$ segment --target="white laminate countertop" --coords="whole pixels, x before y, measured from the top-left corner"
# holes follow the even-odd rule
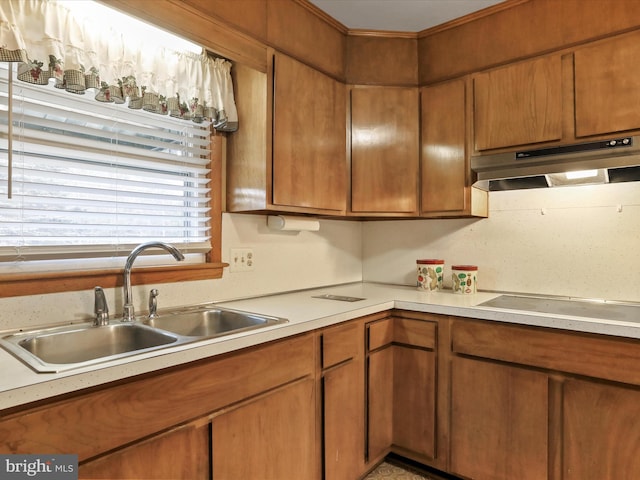
[[[226,302],[220,302],[221,306],[267,315],[288,318],[287,323],[213,339],[173,347],[87,367],[58,373],[37,373],[3,349],[0,349],[0,410],[17,406],[125,378],[253,346],[394,308],[406,310],[546,327],[640,339],[640,321],[630,322],[519,311],[477,306],[481,303],[495,298],[499,293],[478,292],[472,295],[454,294],[450,291],[430,293],[422,292],[413,287],[372,283],[349,284]],[[349,302],[313,297],[326,294],[363,298],[363,300]]]

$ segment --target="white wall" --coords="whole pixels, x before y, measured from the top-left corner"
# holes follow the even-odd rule
[[[451,264],[474,264],[479,266],[479,289],[599,298],[614,300],[640,301],[640,183],[634,182],[624,184],[543,189],[490,193],[490,215],[488,219],[476,220],[471,219],[371,222],[363,224],[363,280],[415,285],[415,261],[419,258],[443,258],[446,263],[445,287],[451,287],[450,268]]]
[[[233,272],[225,271],[222,279],[157,285],[133,286],[133,297],[136,311],[147,311],[147,299],[150,288],[158,288],[160,294],[158,298],[159,308],[165,307],[232,299],[358,281],[362,278],[361,224],[357,222],[336,220],[320,220],[320,232],[281,232],[269,230],[266,226],[266,215],[223,214],[222,261],[229,261],[230,247],[252,247],[254,254],[255,270],[248,272]],[[0,330],[36,326],[44,324],[83,320],[89,318],[93,311],[93,290],[86,291],[8,298],[0,298]],[[105,290],[112,316],[117,317],[122,311],[122,295],[121,288]]]

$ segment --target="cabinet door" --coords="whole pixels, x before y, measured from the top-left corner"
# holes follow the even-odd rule
[[[212,451],[213,479],[220,480],[255,479],[269,480],[296,479],[304,480],[317,478],[318,467],[316,450],[315,409],[314,380],[306,379],[292,384],[260,397],[252,402],[225,413],[213,419],[212,426]]]
[[[367,461],[372,462],[378,461],[388,453],[393,440],[393,347],[388,347],[369,354],[368,362],[367,421]]]
[[[470,168],[466,147],[466,100],[464,79],[447,83],[423,88],[421,96],[422,130],[421,185],[421,209],[423,213],[448,213],[465,211],[467,204],[467,192],[470,187]]]
[[[576,136],[580,137],[631,130],[640,128],[640,117],[638,113],[640,102],[640,74],[638,66],[638,58],[640,58],[640,32],[636,32],[604,41],[595,45],[578,49],[574,54],[575,70],[575,108]]]
[[[562,80],[561,57],[557,55],[527,61],[478,74],[474,79],[474,112],[475,148],[479,151],[558,140],[562,139]]]
[[[351,90],[351,208],[352,212],[383,213],[418,213],[419,127],[419,94],[416,88],[390,88],[365,87]]]
[[[365,449],[364,444],[364,373],[362,361],[352,361],[325,373],[323,379],[324,443],[324,456],[325,480],[357,479],[364,470]]]
[[[283,55],[276,55],[274,67],[273,128],[273,176],[272,195],[274,205],[305,208],[346,212],[346,93],[344,85],[325,75],[303,64]]]
[[[173,480],[183,479],[188,480],[206,479],[210,478],[209,465],[209,426],[207,422],[199,424],[190,424],[133,445],[113,453],[81,465],[79,469],[79,477],[85,479],[138,479],[147,478]]]
[[[451,449],[450,453],[452,473],[477,480],[538,480],[548,478],[548,380],[546,374],[520,368],[460,357],[453,357],[451,367]]]
[[[562,438],[563,480],[599,480],[603,479],[632,480],[640,478],[640,391],[636,388],[629,388],[576,380],[568,380],[563,387],[563,433]]]
[[[359,478],[365,470],[365,380],[364,357],[364,322],[355,321],[324,329],[321,336],[322,382],[322,406],[324,453],[324,478],[338,480]]]
[[[435,403],[436,387],[436,367],[435,352],[400,346],[394,346],[394,376],[393,387],[394,393],[393,412],[393,445],[427,457],[431,459],[435,458],[435,443],[436,407]]]

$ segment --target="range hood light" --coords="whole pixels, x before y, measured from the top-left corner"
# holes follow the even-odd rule
[[[549,187],[560,187],[558,186],[603,184],[609,182],[608,173],[606,169],[594,169],[590,170],[573,171],[553,174],[546,174],[545,177]]]
[[[594,169],[590,170],[586,170],[566,172],[565,171],[565,175],[568,180],[581,179],[598,176],[598,171],[597,169]]]

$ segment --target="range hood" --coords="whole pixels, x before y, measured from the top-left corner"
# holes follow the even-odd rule
[[[487,155],[475,156],[471,158],[471,168],[477,175],[476,187],[490,191],[535,188],[544,188],[553,186],[601,183],[614,183],[630,181],[640,181],[640,136],[628,136],[571,145]],[[589,171],[598,176],[573,180],[569,179],[559,183],[555,182],[566,172],[584,172]]]

